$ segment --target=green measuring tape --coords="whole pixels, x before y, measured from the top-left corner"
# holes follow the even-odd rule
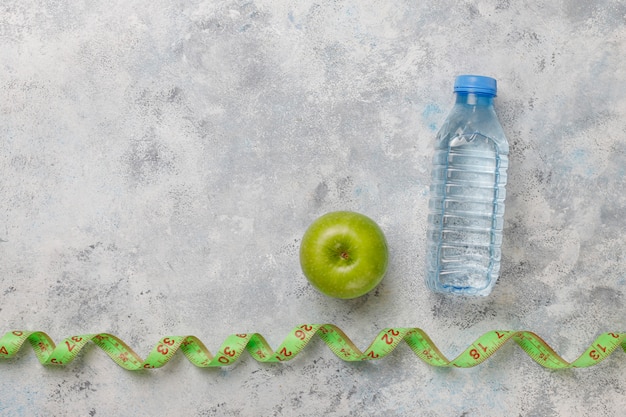
[[[305,324],[294,328],[275,352],[259,333],[236,334],[228,336],[214,356],[196,336],[168,336],[161,339],[144,361],[129,346],[116,336],[106,333],[72,336],[65,339],[57,346],[46,333],[39,331],[14,331],[6,333],[0,340],[0,358],[13,358],[26,341],[30,344],[40,362],[45,365],[65,365],[73,361],[84,346],[90,341],[107,353],[115,363],[127,370],[153,369],[163,367],[180,349],[189,361],[199,367],[220,367],[233,364],[245,350],[256,360],[263,363],[273,363],[289,361],[305,348],[314,335],[320,337],[337,357],[345,361],[365,361],[381,359],[393,351],[401,341],[406,342],[416,355],[427,364],[438,367],[449,367],[468,368],[478,365],[491,356],[508,341],[514,341],[536,362],[545,368],[554,369],[582,368],[592,366],[603,360],[620,346],[626,353],[626,333],[602,333],[582,355],[571,363],[560,357],[546,342],[533,332],[525,331],[491,331],[482,335],[462,353],[452,360],[446,358],[422,329],[399,327],[383,329],[365,351],[360,351],[342,330],[331,324]]]

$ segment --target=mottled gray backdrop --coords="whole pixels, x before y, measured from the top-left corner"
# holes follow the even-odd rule
[[[422,327],[450,358],[459,354],[481,334],[491,329],[525,329],[537,332],[568,360],[576,359],[601,331],[626,331],[626,244],[622,236],[626,223],[626,3],[618,0],[312,1],[159,0],[71,1],[3,0],[0,11],[0,334],[16,329],[43,330],[56,340],[87,331],[117,334],[144,357],[162,336],[195,334],[214,352],[231,332],[260,332],[276,347],[296,324],[311,322],[337,323],[363,350],[383,326]],[[92,344],[69,367],[42,368],[29,346],[11,360],[0,361],[0,415],[5,416],[144,416],[167,415],[228,416],[413,416],[621,416],[626,406],[626,355],[619,351],[597,366],[582,370],[552,372],[538,366],[513,344],[483,364],[470,370],[439,370],[424,364],[404,345],[382,362],[347,364],[336,358],[318,338],[290,364],[260,365],[246,354],[236,365],[222,370],[198,370],[181,355],[159,371],[133,373],[123,370]],[[475,300],[438,297],[426,291],[423,275],[430,158],[434,137],[452,104],[453,77],[464,72],[491,75],[500,81],[496,107],[511,145],[502,276],[490,298]],[[328,299],[307,285],[298,263],[299,242],[307,226],[319,215],[336,209],[355,210],[374,218],[385,231],[390,247],[390,269],[379,289],[352,302]]]

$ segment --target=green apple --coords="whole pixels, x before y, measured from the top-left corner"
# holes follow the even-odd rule
[[[377,286],[386,272],[388,261],[388,249],[386,239],[380,227],[371,219],[363,214],[347,211],[329,212],[315,220],[304,233],[300,248],[300,262],[304,275],[315,288],[329,296],[344,299],[356,298],[365,294]]]

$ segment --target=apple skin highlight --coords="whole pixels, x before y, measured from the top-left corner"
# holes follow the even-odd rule
[[[316,219],[305,232],[300,247],[300,263],[304,275],[315,288],[327,296],[343,299],[350,299],[364,295],[376,287],[381,281],[386,273],[388,262],[388,248],[386,239],[382,230],[373,220],[362,214],[349,211],[337,211],[328,213]]]

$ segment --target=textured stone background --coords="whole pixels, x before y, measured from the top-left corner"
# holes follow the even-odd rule
[[[341,326],[362,349],[386,326],[417,326],[426,330],[447,356],[454,357],[486,330],[529,329],[541,335],[568,360],[574,360],[601,331],[626,331],[626,244],[623,239],[626,201],[626,3],[615,0],[329,1],[65,1],[3,0],[0,11],[0,334],[15,329],[44,330],[56,340],[86,332],[112,332],[144,356],[163,335],[194,334],[214,351],[229,333],[257,331],[276,347],[291,328],[302,322],[330,322]],[[562,372],[545,371],[512,344],[476,369],[439,371],[420,362],[405,345],[382,362],[343,364],[317,339],[297,359],[285,365],[260,365],[248,356],[226,370],[199,370],[179,356],[161,370],[139,374],[122,370],[93,345],[67,368],[43,368],[28,347],[12,360],[0,362],[0,415],[5,416],[109,416],[113,415],[284,416],[355,415],[501,416],[622,415],[626,405],[626,356],[619,352],[593,368]],[[422,280],[430,160],[434,136],[452,104],[451,83],[460,72],[492,75],[500,81],[497,108],[511,146],[502,276],[490,298],[475,300],[441,298],[428,292]],[[329,300],[308,286],[299,268],[297,253],[303,231],[319,215],[338,208],[359,211],[375,219],[386,232],[391,250],[390,271],[377,291],[353,301]]]

